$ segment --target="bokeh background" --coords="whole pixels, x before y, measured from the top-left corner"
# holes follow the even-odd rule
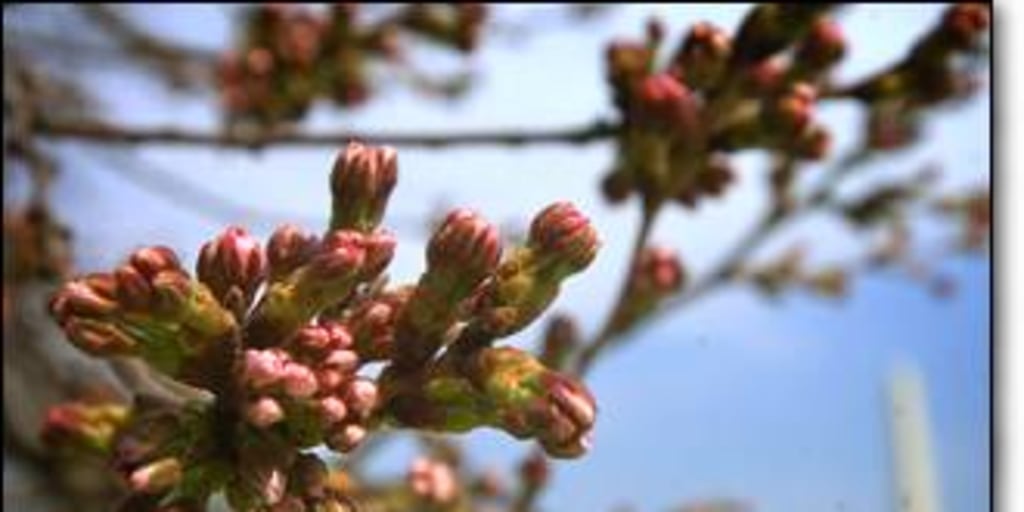
[[[941,501],[946,512],[986,510],[990,505],[991,268],[988,259],[959,257],[942,262],[940,270],[957,281],[956,295],[940,301],[898,273],[882,272],[858,278],[847,298],[831,302],[797,292],[769,302],[746,287],[730,287],[649,326],[601,362],[587,379],[601,407],[593,451],[581,460],[555,463],[552,487],[541,501],[546,510],[607,510],[620,505],[653,511],[704,499],[736,499],[762,511],[877,511],[897,509],[886,388],[895,366],[916,368],[925,387]],[[57,147],[64,165],[51,194],[55,210],[74,232],[77,271],[107,270],[138,245],[160,243],[176,247],[185,261],[193,262],[200,245],[231,222],[266,238],[277,223],[294,222],[317,231],[326,224],[329,209],[328,170],[339,148],[276,148],[258,152],[192,147],[144,147],[100,152],[85,143],[61,142]],[[706,19],[732,32],[750,5],[633,5],[612,7],[585,22],[555,29],[510,31],[490,39],[467,61],[423,49],[421,59],[437,69],[472,69],[476,87],[458,101],[427,101],[418,93],[382,80],[386,91],[362,108],[343,112],[324,104],[305,120],[308,130],[442,131],[486,127],[555,127],[577,125],[614,114],[604,80],[603,47],[616,36],[639,37],[648,16],[659,15],[668,23],[667,41],[677,41],[692,23]],[[584,332],[592,334],[611,305],[623,272],[637,215],[632,206],[612,207],[603,200],[597,186],[614,157],[611,142],[581,146],[463,147],[440,149],[400,149],[400,179],[384,222],[401,240],[391,275],[398,282],[417,278],[430,222],[444,206],[471,206],[513,234],[547,203],[569,198],[591,216],[605,244],[591,269],[569,281],[551,311],[575,314]],[[849,185],[850,191],[936,163],[943,173],[943,189],[984,184],[990,179],[990,100],[986,84],[975,100],[930,119],[923,142],[882,161]],[[692,276],[713,265],[765,207],[766,156],[750,151],[738,155],[739,183],[722,200],[705,202],[696,214],[674,208],[658,220],[652,241],[679,249]],[[221,123],[214,94],[179,96],[141,74],[86,64],[79,70],[105,101],[106,116],[126,125],[177,125],[213,131]],[[913,41],[939,18],[943,5],[849,5],[837,13],[851,48],[837,73],[840,81],[853,80],[898,59]],[[216,51],[230,46],[234,7],[218,5],[147,5],[126,7],[143,26],[187,44]],[[760,254],[771,255],[795,241],[806,241],[814,262],[844,261],[865,242],[839,222],[822,215],[790,227]],[[530,447],[497,432],[479,431],[461,438],[472,464],[508,471]],[[836,155],[858,143],[861,109],[835,101],[821,108],[821,118],[833,129]],[[372,460],[371,474],[399,475],[417,452],[416,443],[400,437]],[[494,16],[530,25],[558,16],[556,6],[494,6]],[[30,8],[4,20],[5,32],[23,22],[47,29],[47,7]],[[509,341],[524,348],[537,346],[543,320]],[[23,186],[16,179],[5,188],[5,203]],[[923,225],[923,237],[939,228]]]

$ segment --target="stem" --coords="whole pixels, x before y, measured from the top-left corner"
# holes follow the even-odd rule
[[[174,127],[139,127],[121,126],[93,120],[81,121],[37,120],[34,127],[37,134],[42,137],[71,139],[108,144],[136,144],[151,143],[171,145],[190,145],[248,149],[290,146],[338,146],[355,139],[370,144],[431,148],[479,145],[499,145],[514,146],[532,144],[583,144],[612,139],[619,129],[616,124],[601,120],[580,126],[549,129],[468,130],[459,132],[420,134],[412,133],[382,133],[347,131],[330,133],[266,132],[245,134],[236,132],[205,132]]]

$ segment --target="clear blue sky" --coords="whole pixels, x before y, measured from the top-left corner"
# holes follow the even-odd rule
[[[981,259],[958,259],[941,267],[960,281],[959,295],[940,303],[896,274],[858,279],[851,298],[840,304],[814,300],[798,293],[770,305],[745,289],[732,289],[651,327],[597,368],[589,382],[601,405],[594,451],[581,460],[557,464],[554,489],[542,501],[551,510],[604,510],[628,502],[644,510],[663,510],[689,500],[726,495],[748,501],[764,512],[894,511],[883,385],[895,361],[910,361],[919,367],[926,381],[943,501],[947,512],[972,512],[989,508],[990,266]],[[464,100],[452,106],[426,101],[399,86],[357,113],[318,109],[309,122],[315,128],[434,129],[561,126],[586,122],[611,112],[602,67],[604,45],[614,36],[639,37],[648,14],[664,14],[672,47],[689,24],[705,19],[732,30],[747,6],[631,5],[583,27],[541,33],[514,44],[506,39],[489,44],[470,63],[481,75],[481,85]],[[494,220],[519,222],[551,201],[570,198],[592,216],[606,244],[592,270],[569,282],[555,309],[576,313],[589,333],[610,305],[624,262],[636,212],[604,205],[595,187],[611,161],[611,145],[592,145],[585,148],[479,148],[400,151],[401,178],[387,220],[403,239],[394,268],[397,280],[412,280],[421,269],[424,234],[417,226],[437,203],[471,206]],[[82,270],[106,269],[141,243],[167,243],[192,262],[200,244],[221,229],[222,224],[140,189],[106,166],[82,156],[80,167],[65,169],[55,192],[77,235]],[[289,149],[253,155],[231,151],[153,148],[138,153],[163,171],[237,204],[266,209],[276,221],[298,221],[316,230],[323,226],[328,208],[327,173],[336,149]],[[724,202],[702,208],[696,217],[673,211],[656,225],[654,241],[679,248],[693,271],[699,274],[730,244],[762,207],[763,157],[753,153],[740,155],[741,181]],[[935,116],[927,142],[871,172],[883,177],[915,171],[922,162],[942,162],[947,186],[984,183],[989,177],[989,96],[985,94],[957,112]],[[855,78],[896,58],[942,11],[938,5],[868,6],[847,7],[839,16],[853,47],[838,77]],[[112,115],[125,122],[214,127],[218,119],[209,102],[171,97],[153,84],[126,74],[95,72],[92,79],[106,88]],[[217,48],[229,40],[222,7],[150,5],[133,9],[145,24],[196,44]],[[857,248],[856,239],[830,219],[811,219],[778,242],[813,238],[812,256],[819,262],[841,259]],[[479,432],[466,437],[475,463],[505,468],[528,447],[496,432]],[[398,443],[376,465],[380,474],[397,472],[413,455],[409,443]],[[833,127],[860,118],[857,107],[839,103],[821,111]],[[262,219],[230,219],[266,236],[273,227]],[[497,12],[513,17],[552,7],[502,6]],[[537,327],[508,341],[519,346],[534,346]],[[850,130],[836,132],[839,151],[857,140]]]

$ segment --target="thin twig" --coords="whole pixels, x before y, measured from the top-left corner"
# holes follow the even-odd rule
[[[280,132],[244,134],[235,132],[206,132],[174,127],[157,127],[153,128],[121,126],[95,121],[78,121],[38,120],[34,129],[42,137],[72,139],[109,144],[153,144],[215,146],[231,148],[256,149],[290,146],[340,146],[354,139],[369,144],[381,144],[430,148],[478,145],[581,144],[611,140],[617,131],[616,125],[606,121],[599,121],[580,126],[548,129],[469,130],[458,132],[417,134],[411,133],[381,133],[350,131],[327,133]]]

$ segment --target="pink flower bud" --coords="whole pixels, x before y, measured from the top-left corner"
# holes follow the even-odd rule
[[[529,237],[529,244],[543,254],[564,263],[574,272],[580,271],[592,262],[600,245],[597,234],[587,218],[568,202],[560,202],[548,206],[535,217],[531,225]]]
[[[548,481],[550,474],[549,464],[547,458],[542,451],[533,451],[523,462],[520,468],[520,476],[526,485],[535,488],[542,486]]]
[[[287,358],[284,353],[274,349],[264,350],[258,350],[250,349],[245,352],[244,359],[244,377],[254,388],[258,389],[273,385],[284,377]]]
[[[680,70],[687,84],[696,89],[707,89],[716,85],[721,78],[726,68],[731,51],[731,41],[728,35],[721,29],[707,22],[699,22],[692,27],[680,49],[676,53],[672,61]]]
[[[274,69],[274,57],[268,49],[264,48],[252,48],[246,55],[246,63],[248,70],[255,75],[259,76],[263,75],[267,75]]]
[[[129,257],[129,264],[137,270],[144,278],[151,279],[161,272],[167,270],[181,270],[180,262],[172,249],[162,246],[152,246],[137,250]]]
[[[387,147],[372,147],[351,141],[336,160],[330,179],[333,201],[331,230],[352,229],[369,233],[378,225],[384,213],[388,198],[397,180],[397,155],[394,149]]]
[[[337,397],[333,396],[329,396],[319,401],[321,412],[328,424],[340,423],[346,418],[348,411],[344,401]]]
[[[374,382],[363,378],[358,378],[351,381],[346,389],[345,400],[352,412],[361,417],[367,417],[376,404],[378,394],[377,386]]]
[[[765,124],[774,132],[782,133],[784,137],[793,137],[804,131],[811,121],[816,92],[812,86],[802,82],[793,85],[789,91],[780,97],[770,101],[763,112]]]
[[[364,264],[363,275],[363,279],[370,279],[381,273],[391,262],[397,242],[397,239],[388,231],[378,230],[365,236],[363,240],[363,246],[366,252],[366,259]]]
[[[269,240],[266,250],[271,274],[275,278],[286,275],[296,268],[306,263],[315,252],[318,245],[318,240],[316,236],[306,232],[294,225],[287,224],[277,228]]]
[[[278,401],[269,397],[262,397],[248,405],[245,411],[245,417],[249,423],[259,428],[265,428],[279,422],[284,419],[284,412]]]
[[[94,287],[89,285],[88,278],[74,280],[67,283],[52,298],[49,305],[51,314],[57,319],[58,323],[62,325],[72,316],[94,317],[101,317],[114,313],[118,307],[112,295],[105,295]]]
[[[316,393],[318,386],[317,380],[315,374],[307,366],[292,362],[288,362],[285,366],[282,379],[285,391],[289,395],[296,398],[306,398],[311,396]]]
[[[151,494],[162,492],[172,487],[181,479],[182,471],[181,464],[177,458],[168,457],[148,464],[132,472],[129,478],[129,482],[132,489],[137,492]]]
[[[501,251],[501,243],[497,228],[474,212],[467,209],[457,209],[449,213],[429,241],[427,249],[427,258],[428,272],[433,271],[442,272],[446,278],[454,280],[453,284],[459,295],[463,295],[471,290],[497,266]]]
[[[232,287],[238,287],[244,295],[246,304],[248,304],[265,275],[267,267],[266,258],[258,240],[251,236],[241,227],[229,227],[215,239],[208,242],[202,247],[196,269],[199,280],[209,287],[216,297],[223,299]]]
[[[350,279],[360,272],[365,261],[366,252],[363,246],[363,238],[358,232],[348,231],[332,231],[323,241],[320,247],[309,263],[309,269],[318,280],[331,281]]]
[[[64,323],[64,329],[70,341],[80,349],[88,353],[99,356],[119,354],[133,354],[138,345],[137,341],[112,323],[79,317],[72,317]]]
[[[455,474],[450,466],[442,462],[434,461],[420,457],[411,464],[407,477],[412,492],[422,499],[438,504],[450,502],[457,495],[457,484]]]
[[[640,82],[633,95],[630,112],[632,119],[641,124],[670,130],[677,137],[693,137],[699,129],[697,104],[686,87],[670,74],[663,73],[647,77]]]
[[[332,433],[328,436],[327,441],[328,446],[332,449],[343,453],[347,453],[359,445],[368,434],[365,428],[356,424],[348,424],[339,430]]]
[[[813,71],[823,70],[838,62],[844,56],[846,43],[841,27],[835,20],[823,17],[817,20],[813,25],[797,51],[795,59],[798,64]]]
[[[123,265],[115,270],[114,275],[117,285],[117,298],[119,303],[128,310],[136,311],[148,309],[152,302],[153,290],[148,278],[133,265]]]
[[[331,352],[324,361],[324,364],[341,372],[349,373],[354,371],[359,366],[359,357],[354,351],[342,349],[338,349]]]
[[[978,35],[987,30],[990,24],[990,12],[988,6],[978,3],[959,3],[950,7],[944,15],[942,22],[942,28],[957,48],[969,49],[974,45]]]
[[[336,369],[329,368],[327,369],[320,369],[316,371],[316,376],[319,389],[326,391],[336,390],[348,379],[348,372],[344,372]]]

